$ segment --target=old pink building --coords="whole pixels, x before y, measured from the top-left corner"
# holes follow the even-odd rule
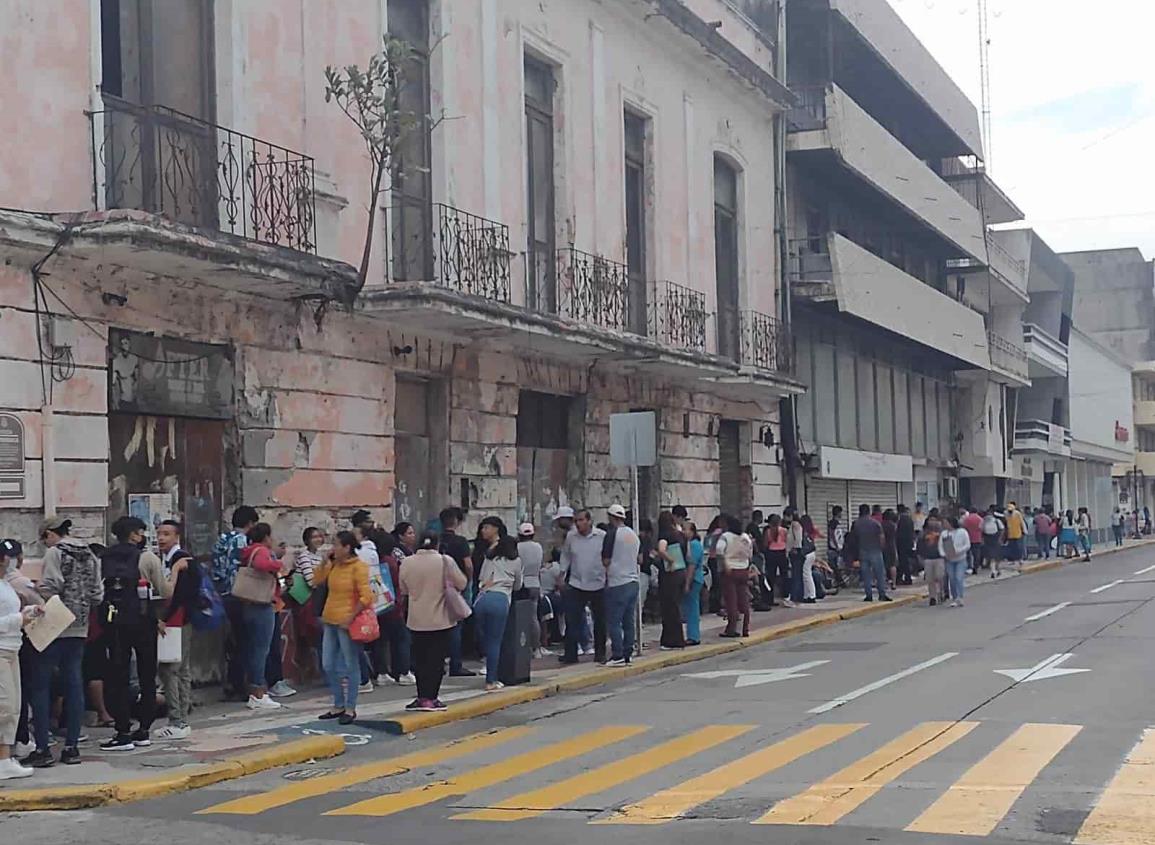
[[[11,0],[0,8],[0,67],[22,94],[6,101],[8,139],[0,167],[0,414],[0,534],[30,541],[45,510],[73,515],[80,535],[104,540],[108,519],[127,511],[177,514],[188,524],[190,549],[204,555],[227,513],[241,502],[256,506],[291,543],[307,523],[330,526],[356,508],[370,508],[382,522],[426,520],[446,503],[543,525],[561,503],[599,508],[629,498],[628,475],[609,461],[609,414],[639,408],[658,412],[660,465],[642,475],[644,511],[683,502],[700,521],[721,507],[743,511],[782,504],[777,402],[802,388],[789,374],[790,347],[779,323],[775,119],[791,98],[775,77],[772,3],[730,0],[220,0]],[[441,121],[409,142],[394,190],[383,198],[370,282],[351,312],[333,303],[353,282],[364,239],[369,168],[356,132],[334,105],[324,103],[324,66],[365,63],[387,32],[410,40],[419,55],[409,98]]]

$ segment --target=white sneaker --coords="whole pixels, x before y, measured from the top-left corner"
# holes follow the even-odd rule
[[[398,676],[395,683],[400,686],[413,686],[417,683],[415,677],[411,672]]]
[[[628,665],[626,660],[623,658],[609,660],[606,665],[609,667],[622,667]]]
[[[289,697],[297,694],[297,690],[289,685],[284,680],[280,680],[269,689],[268,694],[274,697]]]
[[[505,688],[505,686],[501,681],[497,681],[490,684],[486,684],[485,688],[486,692],[494,692],[499,691]]]
[[[0,780],[5,780],[31,777],[34,773],[34,769],[22,766],[16,759],[8,758],[0,761]]]
[[[259,698],[250,695],[246,705],[247,709],[252,710],[273,710],[280,709],[284,706],[276,701],[267,694]]]
[[[26,743],[16,743],[11,748],[11,753],[12,757],[18,760],[28,756],[35,750],[35,744],[31,742]]]
[[[169,725],[156,731],[153,735],[156,740],[179,740],[188,738],[191,734],[191,728],[187,725]]]
[[[366,694],[374,692],[374,687],[373,682],[370,680],[359,686],[359,694]]]
[[[792,608],[796,607],[795,603],[791,599],[783,598],[781,603],[784,607],[788,608]]]
[[[390,683],[393,683],[392,678],[386,674],[378,674],[374,680],[375,686],[379,688],[385,686]]]

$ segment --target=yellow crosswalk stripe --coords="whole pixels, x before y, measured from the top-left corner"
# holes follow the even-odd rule
[[[989,836],[1026,788],[1031,784],[1040,772],[1081,730],[1080,726],[1053,724],[1025,724],[971,768],[905,830],[915,832],[983,836]]]
[[[642,752],[616,761],[552,785],[518,795],[500,802],[490,808],[454,815],[453,819],[480,821],[516,821],[531,818],[584,797],[606,791],[747,733],[757,727],[752,725],[724,726],[719,725],[702,728]]]
[[[830,724],[815,726],[785,740],[759,750],[637,803],[622,808],[609,818],[593,822],[595,824],[626,824],[645,825],[662,824],[679,817],[696,807],[782,767],[807,754],[837,741],[864,727],[866,724]]]
[[[324,814],[331,816],[387,816],[406,810],[434,803],[445,798],[459,796],[495,785],[548,767],[645,732],[648,728],[644,726],[612,726],[593,731],[489,765],[434,783],[368,799]]]
[[[1155,728],[1148,728],[1127,757],[1123,765],[1104,791],[1082,826],[1074,841],[1078,845],[1155,845]]]
[[[977,726],[978,722],[927,722],[900,736],[827,779],[790,798],[783,800],[753,823],[760,824],[829,825],[836,823],[877,793],[887,784],[965,736]]]
[[[355,766],[345,770],[295,783],[269,791],[232,800],[200,810],[196,814],[224,814],[251,815],[376,779],[403,773],[415,767],[432,765],[492,748],[521,738],[533,732],[531,727],[516,727],[497,731],[477,734],[424,750],[381,761]]]

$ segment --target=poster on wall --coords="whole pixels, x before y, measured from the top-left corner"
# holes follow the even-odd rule
[[[234,380],[231,347],[215,345],[112,329],[109,334],[109,406],[112,411],[219,419],[229,419],[232,415]]]
[[[129,493],[128,498],[128,515],[141,519],[146,525],[146,543],[148,548],[155,552],[158,551],[157,542],[157,529],[164,520],[180,520],[176,492],[166,493]]]

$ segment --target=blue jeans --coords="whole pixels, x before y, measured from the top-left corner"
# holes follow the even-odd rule
[[[861,572],[866,598],[872,598],[872,589],[876,584],[879,598],[886,598],[886,570],[882,550],[862,552],[860,558]]]
[[[473,605],[473,613],[479,649],[486,658],[486,684],[497,682],[502,643],[510,607],[510,597],[494,589],[481,594]]]
[[[967,559],[960,559],[962,560],[947,561],[946,565],[948,578],[950,585],[951,597],[955,600],[963,600],[965,589],[965,578],[967,566]]]
[[[1051,542],[1052,538],[1049,533],[1044,534],[1036,532],[1036,541],[1039,547],[1039,554],[1040,558],[1049,559],[1051,548]]]
[[[241,607],[244,631],[243,645],[245,650],[249,686],[256,688],[263,688],[267,687],[265,671],[276,623],[276,613],[271,605],[261,605],[244,602]]]
[[[636,611],[639,591],[637,582],[630,582],[625,584],[607,588],[604,594],[604,603],[606,615],[606,623],[611,646],[611,660],[629,660],[634,649],[636,638]]]
[[[64,712],[66,727],[65,747],[73,748],[78,745],[85,706],[82,666],[85,644],[85,637],[58,637],[37,657],[34,672],[36,685],[31,699],[33,715],[36,750],[47,751],[49,746],[49,733],[52,683],[55,672],[59,669],[64,695]]]
[[[265,665],[265,681],[267,685],[272,686],[284,679],[283,670],[283,658],[284,642],[282,636],[283,613],[274,612],[273,632]]]
[[[449,642],[449,666],[450,674],[454,674],[463,670],[462,657],[462,634],[464,621],[459,622],[451,630]],[[468,584],[463,594],[467,601],[471,601],[472,593],[472,584]]]
[[[364,652],[361,644],[354,642],[349,635],[348,629],[325,622],[323,632],[322,663],[333,699],[333,709],[355,712],[357,703],[359,680],[360,657]]]
[[[1090,534],[1086,533],[1080,533],[1078,536],[1079,546],[1083,551],[1086,556],[1090,556],[1092,549],[1092,544]]]

